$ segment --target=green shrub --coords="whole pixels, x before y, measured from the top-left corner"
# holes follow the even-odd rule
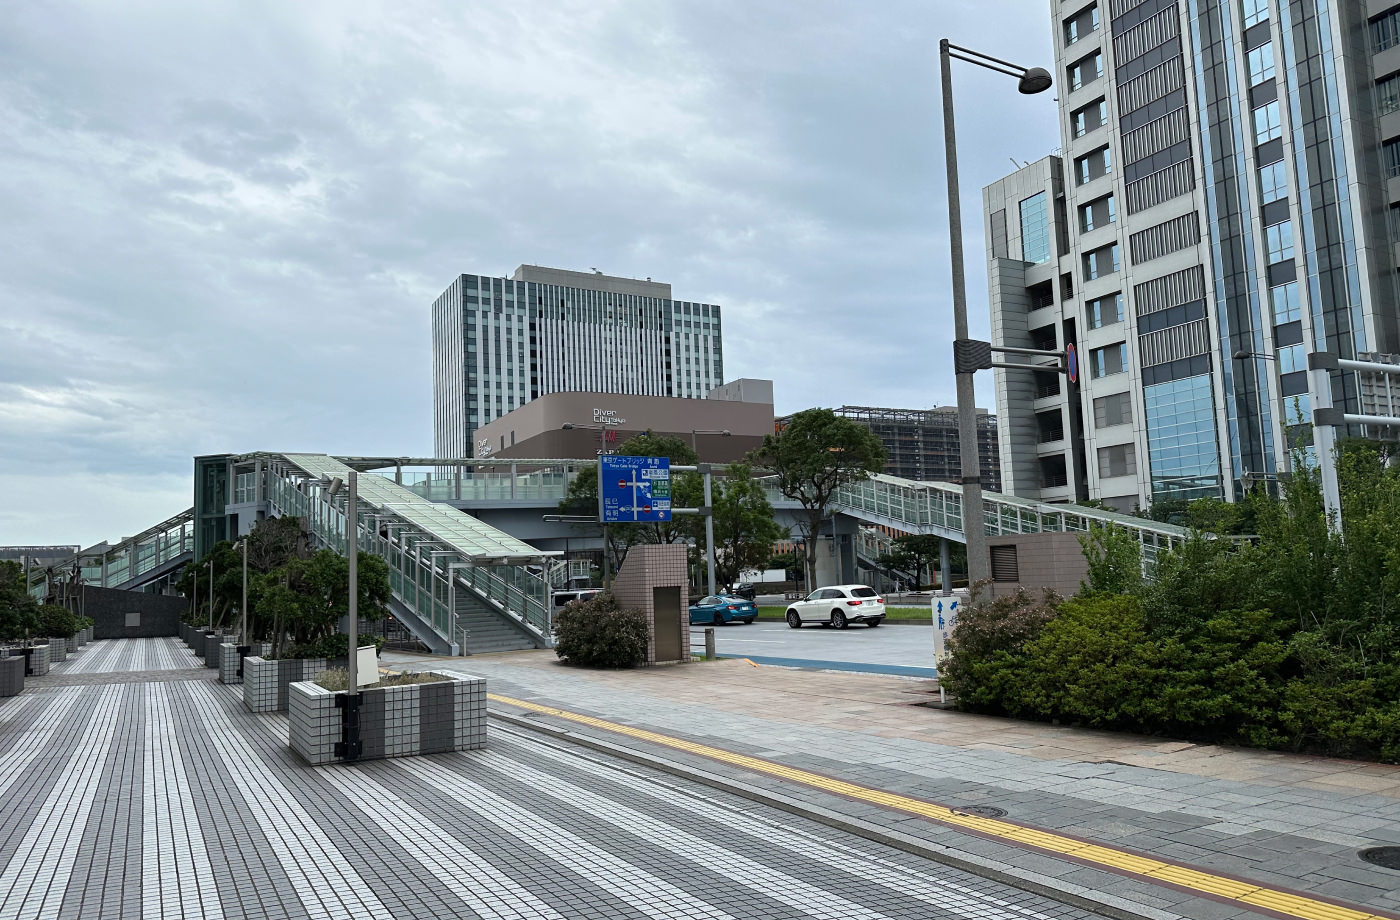
[[[89,617],[83,616],[79,616],[77,619],[78,631],[95,628],[95,620]]]
[[[348,636],[344,634],[332,634],[318,639],[290,646],[278,657],[286,659],[344,658],[348,657]],[[373,645],[379,653],[384,643],[384,637],[361,634],[358,639],[360,647]]]
[[[633,668],[646,661],[648,632],[645,615],[641,610],[621,608],[611,591],[605,591],[587,600],[572,602],[556,614],[554,620],[556,656],[569,663],[586,667],[615,668]]]
[[[938,667],[941,685],[954,694],[963,707],[1003,713],[1011,688],[1006,684],[1024,664],[1020,654],[1026,643],[1040,635],[1045,626],[1055,617],[1062,599],[1051,590],[1038,596],[1019,586],[1012,594],[996,598],[985,598],[983,585],[978,585],[969,605],[959,617],[950,640],[949,657]]]
[[[35,633],[44,637],[69,639],[79,631],[78,618],[66,608],[56,605],[43,605],[38,608],[38,622]]]

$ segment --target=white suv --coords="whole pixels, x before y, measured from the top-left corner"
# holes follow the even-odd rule
[[[819,588],[811,593],[806,599],[789,604],[786,613],[786,621],[791,628],[799,628],[805,623],[821,622],[844,630],[851,622],[862,623],[870,627],[878,627],[886,615],[884,600],[874,589],[864,585],[843,585]]]

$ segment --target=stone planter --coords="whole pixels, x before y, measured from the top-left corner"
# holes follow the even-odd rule
[[[264,656],[270,654],[271,648],[270,643],[264,643],[252,646],[241,646],[226,642],[220,646],[219,677],[220,683],[231,684],[243,683],[243,660],[251,655]],[[240,649],[244,650],[240,656]]]
[[[50,661],[50,664],[61,662],[65,660],[68,649],[68,638],[55,638],[51,637],[48,641]]]
[[[256,655],[244,658],[243,691],[245,706],[252,712],[288,711],[288,687],[293,683],[313,679],[329,667],[346,667],[346,659],[287,659],[269,660]]]
[[[361,690],[360,727],[360,761],[482,748],[486,746],[486,679],[436,672],[450,679],[440,682]],[[311,680],[291,684],[289,695],[289,746],[313,765],[344,761],[343,750],[336,749],[343,739],[345,709],[335,704],[345,693],[325,690]]]
[[[83,641],[81,637],[85,630],[81,630],[66,640],[67,649],[67,653],[76,653]]]
[[[11,647],[6,650],[8,657],[23,661],[24,676],[32,677],[41,676],[48,673],[50,664],[49,646],[45,644],[38,644],[28,647]]]
[[[26,662],[23,657],[9,657],[4,651],[0,649],[0,697],[14,696],[23,691],[25,678]]]
[[[202,636],[202,642],[195,650],[197,655],[202,659],[206,668],[218,668],[220,663],[220,648],[224,643],[236,638],[222,632],[204,632]]]

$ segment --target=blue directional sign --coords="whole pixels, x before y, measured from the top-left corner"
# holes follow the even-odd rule
[[[600,482],[601,516],[604,523],[631,522],[663,522],[671,520],[671,498],[669,458],[600,455]]]

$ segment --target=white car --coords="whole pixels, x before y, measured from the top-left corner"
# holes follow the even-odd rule
[[[863,623],[870,627],[878,627],[886,616],[884,600],[874,589],[864,585],[842,585],[815,589],[805,600],[789,603],[786,613],[786,621],[791,628],[799,628],[805,623],[827,623],[834,627],[844,629],[851,623]]]

